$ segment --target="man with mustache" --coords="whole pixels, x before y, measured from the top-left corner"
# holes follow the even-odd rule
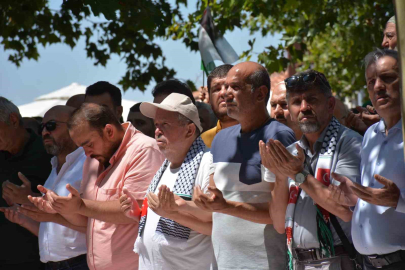
[[[225,96],[226,89],[225,88],[225,83],[227,74],[233,66],[229,64],[225,64],[215,68],[209,75],[207,79],[207,86],[209,98],[209,102],[214,113],[218,120],[216,127],[213,128],[200,135],[206,145],[210,148],[213,140],[217,133],[223,129],[238,124],[236,120],[228,116],[226,107]]]
[[[373,105],[377,112],[382,118],[380,122],[371,126],[365,134],[362,147],[361,158],[361,178],[357,183],[353,183],[343,176],[340,180],[342,185],[333,189],[333,199],[340,204],[347,206],[355,206],[352,222],[352,236],[354,244],[359,253],[363,254],[364,264],[364,269],[369,270],[381,269],[394,270],[405,269],[405,234],[401,225],[405,223],[405,182],[404,177],[405,173],[401,110],[401,101],[399,66],[399,55],[397,51],[379,49],[368,54],[365,59],[367,89]]]
[[[0,201],[0,207],[7,207],[17,203],[19,204],[29,202],[26,196],[39,193],[36,187],[39,184],[43,184],[51,171],[51,166],[50,162],[51,156],[47,154],[44,148],[41,137],[38,136],[36,131],[24,128],[23,121],[17,106],[7,99],[0,96],[0,182],[2,186]],[[13,270],[38,269],[43,269],[38,253],[38,241],[36,237],[26,230],[18,225],[8,221],[3,214],[0,214],[0,264],[1,268]],[[31,181],[31,186],[25,183],[22,174],[28,177]]]
[[[225,82],[225,93],[226,107],[228,116],[238,121],[240,124],[221,130],[214,138],[211,149],[213,157],[213,165],[210,171],[211,175],[210,184],[208,190],[211,194],[202,194],[201,189],[196,188],[196,194],[195,203],[204,210],[211,212],[213,221],[212,239],[216,261],[219,269],[285,269],[285,236],[277,233],[273,227],[269,211],[270,194],[273,183],[267,183],[274,180],[269,177],[269,173],[261,164],[259,149],[259,141],[273,139],[281,140],[287,146],[295,141],[294,133],[286,126],[270,118],[266,106],[269,100],[270,80],[267,70],[258,63],[250,62],[245,62],[233,66],[227,74]]]
[[[281,123],[286,125],[293,130],[296,138],[298,141],[302,137],[302,133],[297,124],[297,123],[292,122],[290,114],[288,110],[288,107],[286,99],[286,89],[284,80],[276,83],[275,88],[272,89],[272,93],[270,101],[270,108],[271,106],[270,116],[275,119]]]
[[[83,167],[83,177],[80,192],[70,185],[65,186],[71,193],[67,196],[61,196],[49,189],[41,188],[45,196],[39,199],[34,198],[34,202],[43,204],[61,214],[74,224],[80,226],[87,226],[87,262],[90,269],[104,270],[127,269],[137,269],[138,257],[132,250],[138,231],[138,221],[128,217],[121,211],[120,197],[125,192],[133,198],[133,202],[141,205],[147,189],[154,175],[162,163],[164,158],[154,140],[137,130],[129,123],[120,124],[113,112],[108,107],[90,103],[85,103],[73,113],[68,122],[69,134],[76,145],[82,146],[87,157]]]
[[[62,215],[55,213],[47,213],[29,205],[24,205],[23,208],[19,208],[17,213],[12,209],[0,209],[10,221],[18,224],[31,232],[38,237],[39,245],[39,252],[41,261],[46,264],[48,269],[88,269],[86,258],[87,251],[85,233],[86,229],[85,226],[80,227],[69,223]],[[82,147],[78,148],[69,136],[67,125],[70,115],[75,109],[67,106],[55,106],[45,113],[40,129],[46,151],[50,154],[54,156],[51,161],[52,166],[52,170],[43,187],[54,190],[62,196],[68,196],[69,192],[66,188],[67,183],[79,190],[82,178],[83,164],[86,157]],[[31,185],[30,181],[25,177],[24,183]]]
[[[327,186],[340,184],[332,178],[338,177],[330,173],[342,174],[354,181],[360,178],[359,168],[362,137],[357,133],[341,125],[333,115],[336,100],[332,95],[330,85],[322,73],[312,70],[307,70],[286,79],[287,100],[288,108],[293,122],[297,123],[303,134],[302,139],[286,148],[280,141],[270,140],[267,144],[260,142],[261,155],[264,166],[275,174],[276,182],[273,190],[270,211],[275,227],[279,233],[287,233],[287,243],[289,259],[289,269],[340,269],[344,270],[355,269],[355,265],[349,256],[354,257],[356,254],[350,242],[350,232],[352,212],[347,208],[329,199],[331,192]]]

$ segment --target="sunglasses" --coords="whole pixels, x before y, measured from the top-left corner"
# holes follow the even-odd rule
[[[290,77],[284,80],[287,88],[292,88],[296,86],[301,83],[307,84],[311,84],[315,82],[318,76],[320,77],[321,81],[321,83],[325,84],[322,77],[323,75],[317,72],[312,72],[304,75],[300,75],[296,76],[296,75]]]
[[[45,128],[50,132],[55,130],[57,126],[57,123],[65,123],[65,124],[68,122],[54,121],[56,120],[51,120],[45,123],[41,123],[38,130],[38,134],[41,134],[44,128]]]

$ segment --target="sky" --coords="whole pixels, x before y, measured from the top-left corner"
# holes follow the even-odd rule
[[[4,47],[0,47],[0,96],[4,96],[14,102],[17,106],[32,102],[38,96],[49,93],[69,85],[74,82],[87,86],[101,80],[107,81],[122,89],[117,83],[126,71],[126,63],[114,54],[105,66],[94,66],[94,60],[87,58],[85,48],[85,41],[82,37],[73,50],[68,45],[56,44],[45,47],[39,45],[38,49],[40,56],[38,61],[25,59],[18,68],[8,60],[9,53],[4,51]],[[201,58],[199,52],[191,52],[181,41],[165,40],[155,40],[161,47],[166,59],[166,65],[177,71],[176,78],[183,80],[192,80],[197,87],[202,85],[202,72],[200,68]],[[224,33],[225,37],[239,55],[249,48],[247,41],[252,38],[256,38],[254,49],[255,54],[251,57],[251,61],[257,61],[257,54],[263,51],[265,47],[272,45],[276,46],[279,42],[280,36],[270,36],[263,37],[259,34],[251,36],[247,30],[235,29],[234,31]],[[152,101],[151,91],[155,83],[153,81],[144,92],[130,89],[123,93],[123,98],[136,101]],[[190,0],[187,7],[182,7],[182,13],[186,15],[195,11],[196,5],[196,0]],[[51,9],[59,9],[63,0],[51,0],[49,4]],[[104,20],[104,18],[91,18],[95,20]]]

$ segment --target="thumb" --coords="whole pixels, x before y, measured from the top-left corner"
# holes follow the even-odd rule
[[[18,176],[25,186],[30,187],[31,187],[31,182],[27,179],[29,178],[27,178],[20,172],[18,172]]]
[[[374,177],[377,181],[385,186],[388,186],[393,183],[392,181],[380,175],[376,174],[375,173]]]
[[[361,113],[362,112],[366,112],[367,110],[367,109],[361,106],[356,106],[356,109]]]
[[[208,190],[212,192],[216,197],[218,196],[222,197],[222,193],[217,187],[213,186],[208,186]]]
[[[37,188],[40,192],[46,194],[48,191],[49,190],[41,185],[38,185]]]
[[[301,160],[305,160],[305,155],[303,150],[299,145],[297,142],[296,146],[296,150],[297,148],[298,153],[297,157]]]
[[[69,184],[68,185],[67,183],[66,188],[73,196],[80,197],[80,193],[73,187]]]
[[[331,175],[333,179],[341,183],[345,182],[349,179],[348,178],[342,175],[332,172]]]
[[[125,187],[123,189],[123,193],[128,196],[128,199],[129,197],[132,201],[136,200],[132,195],[130,191]]]

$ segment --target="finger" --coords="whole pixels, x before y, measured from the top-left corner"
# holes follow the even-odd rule
[[[378,182],[382,184],[386,187],[392,185],[393,183],[392,181],[380,175],[376,174],[375,173],[374,177]]]
[[[48,191],[48,189],[47,189],[41,185],[38,185],[37,188],[41,193],[46,194]]]
[[[271,159],[272,161],[276,163],[277,166],[279,164],[283,162],[277,153],[276,147],[273,140],[269,140],[268,145],[267,143],[267,148],[269,155],[270,153]]]
[[[37,207],[30,205],[22,204],[20,208],[30,210],[28,211],[36,212],[40,212],[40,211]]]
[[[331,175],[333,179],[341,183],[343,183],[347,181],[348,180],[349,180],[348,178],[342,175],[338,174],[334,172],[332,172]]]
[[[276,140],[275,143],[275,144],[277,147],[280,154],[284,158],[286,162],[293,158],[294,157],[286,148],[280,141]]]
[[[213,199],[216,197],[223,197],[222,192],[217,188],[213,186],[208,186],[208,190],[212,193],[213,193],[214,196],[210,197]]]
[[[363,191],[362,189],[357,188],[357,186],[352,186],[351,188],[353,192],[357,196],[361,199],[366,201],[368,202],[372,199],[372,195]]]
[[[356,109],[361,113],[362,112],[366,112],[367,110],[367,109],[361,106],[356,106]]]
[[[137,199],[135,198],[134,198],[129,190],[125,187],[123,189],[123,193],[128,196],[131,200],[135,201]]]
[[[296,144],[296,148],[298,152],[297,158],[298,156],[299,160],[304,161],[305,159],[305,155],[304,150],[300,147],[298,143]]]
[[[72,195],[76,197],[80,197],[80,193],[75,188],[69,184],[68,185],[67,183],[66,188]]]
[[[8,180],[6,181],[5,182],[5,186],[4,184],[3,189],[8,189],[12,192],[16,192],[18,189],[20,187],[12,183]]]
[[[121,204],[127,200],[128,198],[128,196],[124,194],[125,195],[122,195],[119,199],[119,200]]]
[[[21,181],[22,181],[25,186],[30,187],[31,187],[31,183],[25,175],[24,175],[20,172],[18,172],[18,176]]]

